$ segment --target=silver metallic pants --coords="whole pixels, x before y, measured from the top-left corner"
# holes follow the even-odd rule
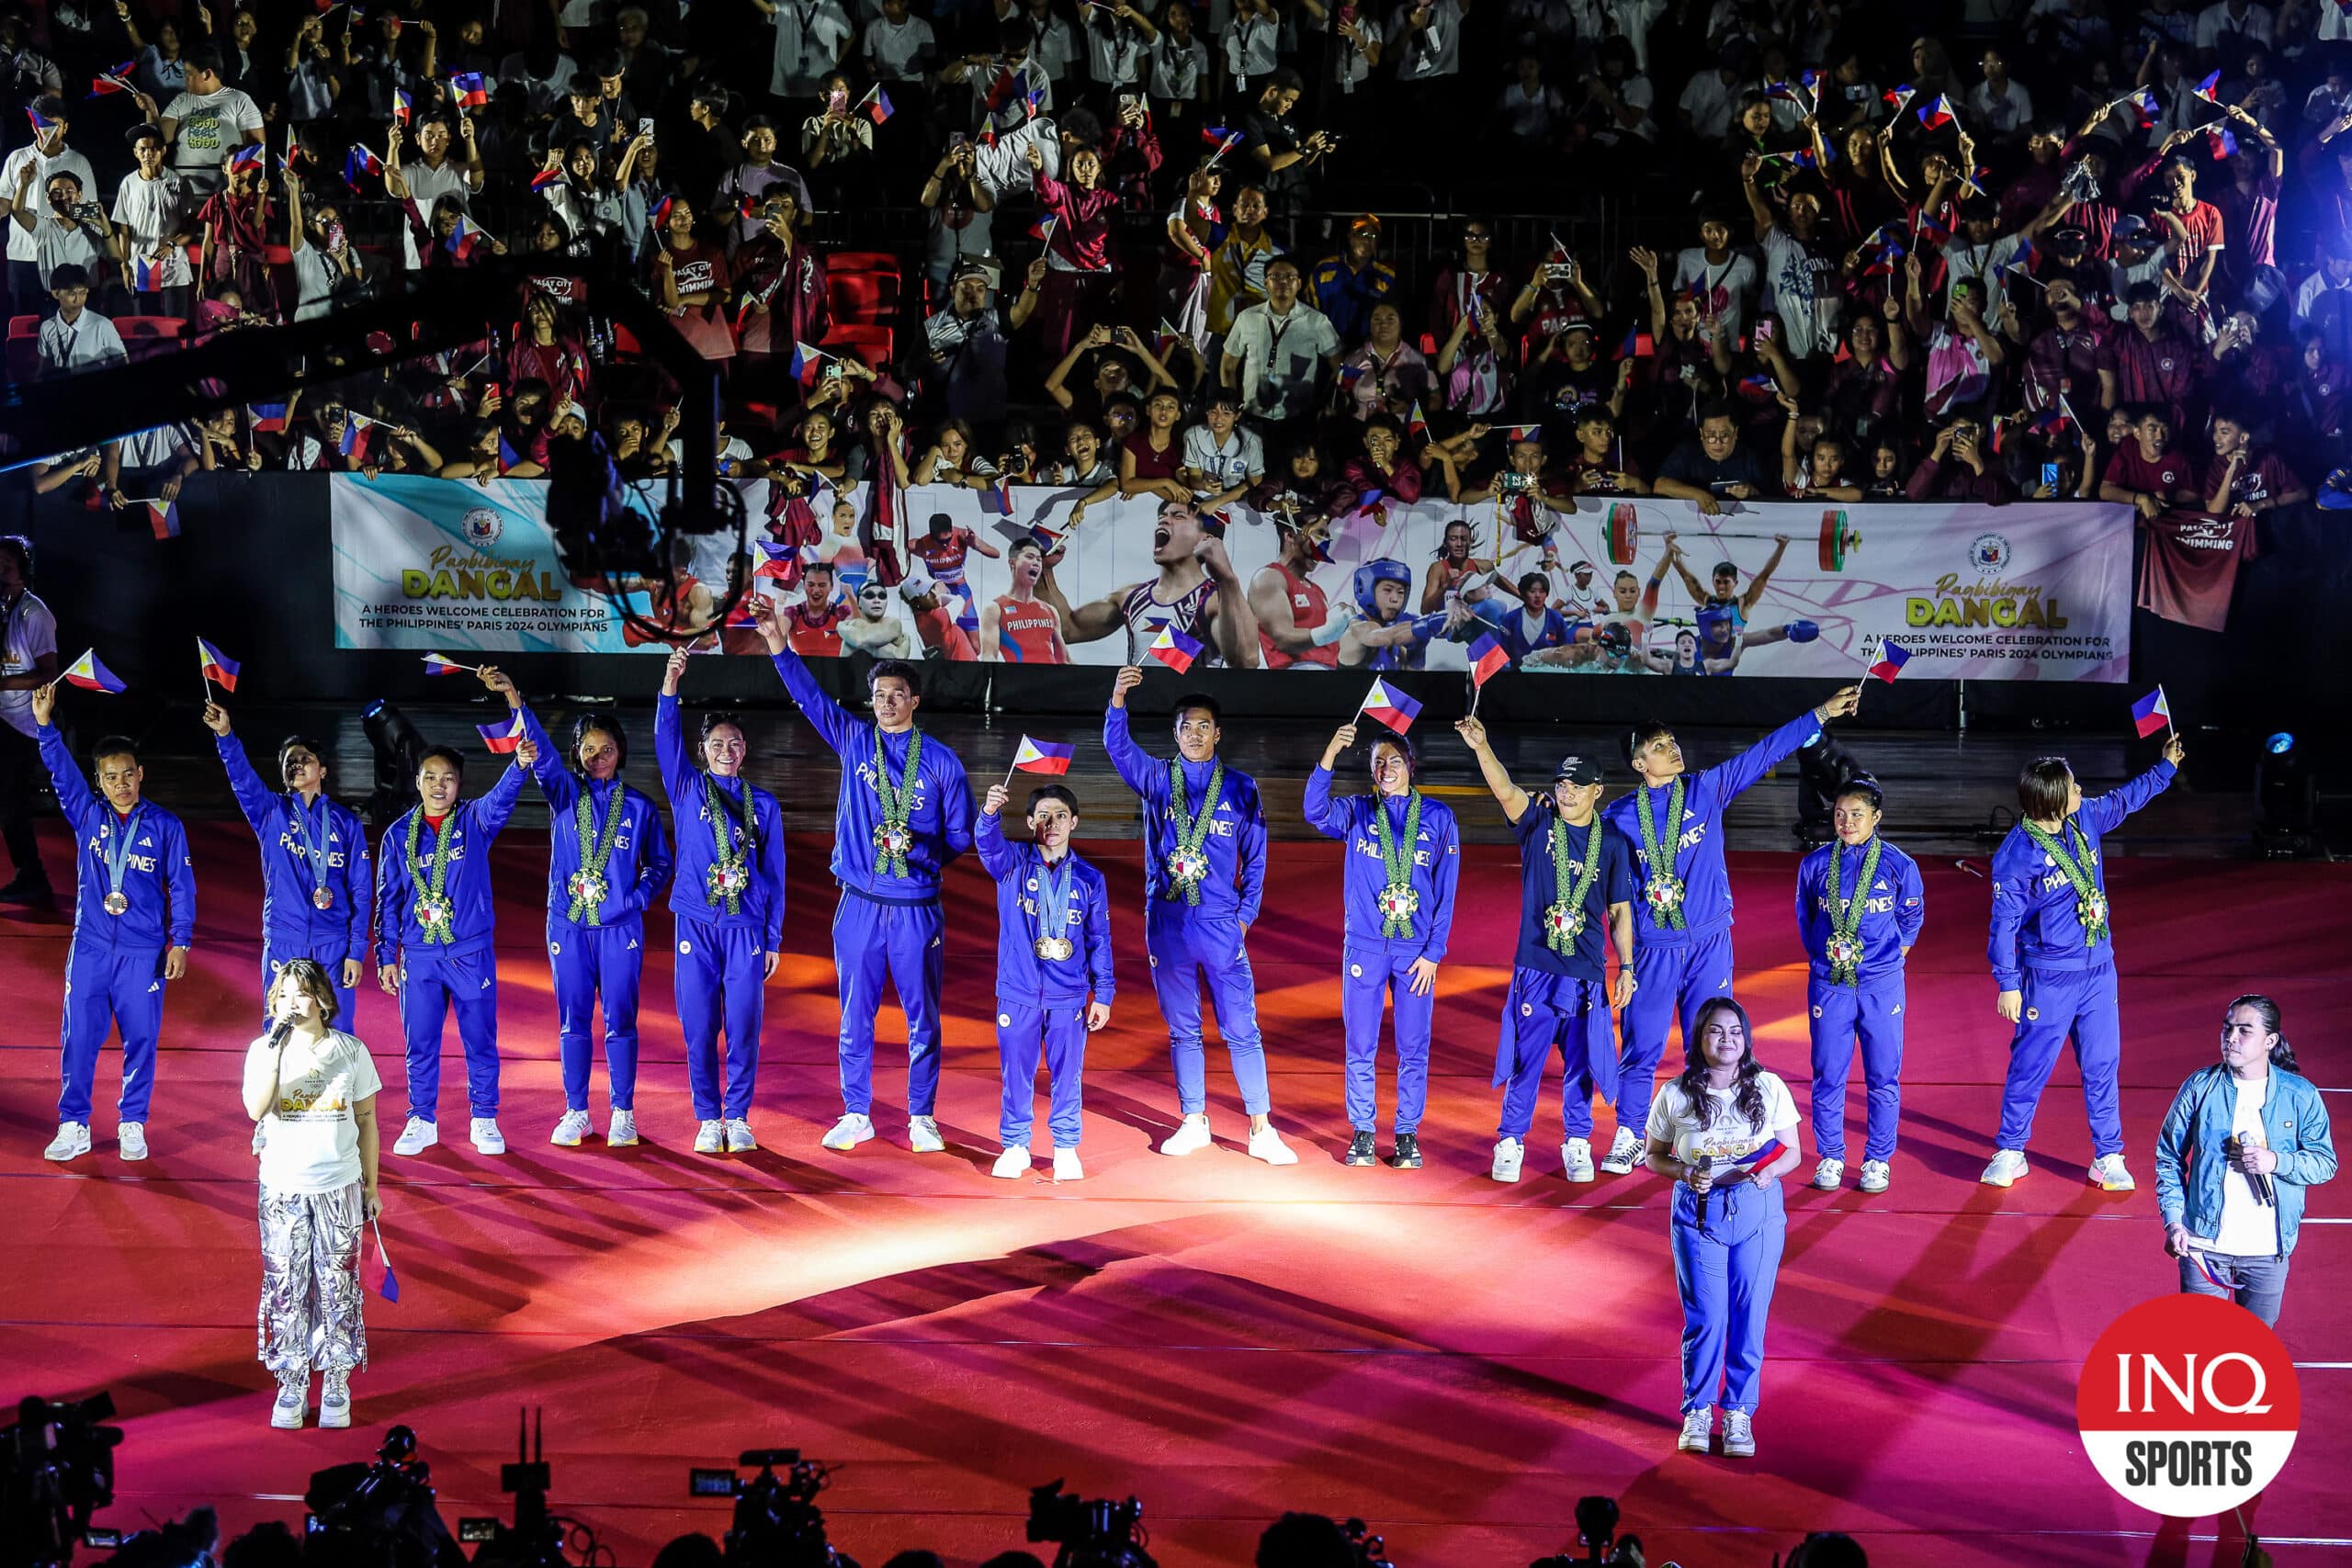
[[[319,1371],[364,1369],[367,1359],[359,1258],[366,1221],[363,1186],[355,1182],[338,1190],[320,1193],[276,1193],[263,1187],[258,1197],[263,1281],[258,1315],[259,1359],[280,1379]]]

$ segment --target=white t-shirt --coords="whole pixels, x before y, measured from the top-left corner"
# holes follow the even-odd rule
[[[22,165],[30,160],[38,169],[28,193],[28,201],[37,217],[45,218],[48,213],[47,181],[58,173],[70,172],[79,178],[85,199],[96,199],[97,188],[91,164],[84,155],[67,147],[51,158],[41,154],[32,143],[11,151],[0,164],[0,200],[14,197]],[[37,231],[27,231],[10,220],[6,220],[7,260],[31,263],[37,259]]]
[[[110,217],[114,223],[128,231],[129,249],[133,255],[151,255],[164,237],[183,231],[191,210],[180,175],[167,168],[154,180],[147,180],[135,172],[125,177],[119,188]],[[161,288],[187,286],[192,279],[185,245],[166,247],[156,285]]]
[[[2226,1168],[2223,1179],[2223,1208],[2215,1241],[2220,1254],[2239,1257],[2271,1257],[2278,1253],[2278,1211],[2258,1201],[2249,1178],[2233,1165]],[[2253,1084],[2234,1081],[2235,1101],[2231,1131],[2242,1141],[2266,1142],[2262,1116],[2271,1081],[2267,1075]]]
[[[1726,260],[1720,264],[1710,262],[1702,246],[1679,252],[1672,289],[1690,289],[1703,317],[1711,313],[1717,318],[1719,329],[1736,340],[1745,331],[1747,309],[1756,293],[1760,276],[1754,257],[1745,249],[1729,249]]]
[[[294,1194],[335,1191],[362,1179],[355,1106],[376,1097],[383,1086],[365,1045],[350,1034],[332,1031],[314,1043],[289,1032],[277,1068],[280,1087],[277,1105],[263,1119],[265,1138],[260,1168],[261,1185],[270,1192]],[[250,1045],[244,1069],[244,1091],[250,1096],[266,1088],[277,1055],[266,1034]]]
[[[1760,1071],[1758,1079],[1765,1112],[1761,1128],[1755,1127],[1736,1109],[1736,1089],[1708,1089],[1704,1117],[1694,1109],[1677,1080],[1662,1087],[1652,1102],[1646,1134],[1649,1139],[1670,1141],[1675,1158],[1689,1162],[1703,1152],[1719,1163],[1751,1153],[1777,1135],[1792,1147],[1800,1117],[1783,1079],[1770,1071]]]
[[[1280,418],[1310,413],[1320,361],[1337,354],[1340,345],[1336,331],[1322,311],[1302,301],[1283,317],[1275,317],[1269,303],[1253,304],[1238,312],[1223,351],[1240,361],[1240,378],[1245,411],[1261,417]]]
[[[164,118],[177,122],[172,165],[189,177],[191,187],[207,193],[220,189],[225,180],[220,165],[226,155],[247,143],[246,131],[261,130],[265,121],[251,97],[239,89],[224,87],[209,95],[179,94],[164,111]]]
[[[417,213],[429,220],[440,197],[446,195],[455,195],[460,207],[469,210],[471,193],[463,162],[453,154],[446,157],[440,168],[435,170],[418,154],[404,159],[401,173]],[[413,271],[422,265],[416,247],[414,225],[404,221],[401,224],[404,264]]]
[[[40,655],[57,653],[54,616],[44,603],[28,590],[20,592],[16,602],[0,612],[0,676],[31,674]],[[29,690],[0,690],[0,720],[28,738],[36,735],[37,728],[31,715],[32,694]]]
[[[290,253],[290,263],[296,276],[298,293],[295,318],[298,321],[316,319],[329,312],[334,290],[342,275],[341,269],[329,254],[310,243],[307,235],[297,235],[297,243]]]
[[[1217,490],[1227,490],[1246,480],[1253,482],[1264,475],[1262,444],[1256,434],[1237,424],[1224,447],[1218,446],[1215,434],[1204,423],[1189,427],[1182,435],[1181,466],[1204,474]]]

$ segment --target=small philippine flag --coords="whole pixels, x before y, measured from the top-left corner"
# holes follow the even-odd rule
[[[241,666],[238,662],[229,659],[200,635],[197,639],[198,645],[200,668],[204,678],[227,691],[233,692]]]
[[[346,412],[336,445],[339,454],[365,461],[372,422],[355,412]]]
[[[2144,738],[2173,728],[2173,718],[2163,689],[2160,684],[2154,692],[2135,701],[2132,707],[2132,714],[2138,735]]]
[[[1011,486],[1008,480],[1001,478],[979,493],[982,509],[993,515],[1009,518],[1013,514],[1014,507]]]
[[[382,1281],[379,1288],[379,1294],[386,1302],[397,1303],[400,1296],[400,1289],[393,1270],[382,1243],[379,1227],[375,1227],[375,1239],[383,1273]]]
[[[284,433],[288,423],[288,404],[283,402],[252,404],[247,408],[252,419],[252,428],[254,434]]]
[[[1204,645],[1178,629],[1171,623],[1162,626],[1159,635],[1147,650],[1151,657],[1180,673],[1186,671],[1204,650]]]
[[[1474,687],[1481,687],[1496,674],[1510,667],[1511,658],[1508,651],[1495,637],[1488,635],[1480,637],[1469,649],[1470,673]]]
[[[1383,679],[1376,677],[1359,711],[1399,734],[1407,732],[1420,711],[1420,703],[1390,685]]]
[[[69,683],[89,690],[109,694],[119,694],[126,689],[125,682],[104,666],[92,648],[62,671],[62,676]]]
[[[1073,762],[1075,744],[1057,744],[1036,740],[1023,734],[1012,766],[1019,772],[1057,775],[1067,773]]]
[[[886,93],[877,85],[873,96],[873,101],[866,107],[866,112],[876,125],[879,125],[887,121],[896,110]]]
[[[435,652],[427,652],[423,656],[427,676],[444,676],[470,671],[470,667],[459,663]]]
[[[150,516],[151,527],[156,539],[162,540],[179,536],[181,532],[180,521],[175,501],[151,500],[143,502]]]
[[[1932,130],[1956,122],[1957,116],[1952,112],[1948,97],[1939,94],[1933,103],[1915,110],[1916,116],[1923,127]]]
[[[490,724],[477,726],[478,731],[488,749],[493,753],[511,754],[517,750],[525,736],[524,724],[519,712],[508,725]]]
[[[1882,637],[1879,642],[1877,657],[1868,669],[1869,674],[1887,682],[1894,681],[1911,656],[1910,651],[1890,637]]]
[[[479,73],[464,73],[451,76],[452,95],[460,108],[487,106],[488,96],[483,77]]]

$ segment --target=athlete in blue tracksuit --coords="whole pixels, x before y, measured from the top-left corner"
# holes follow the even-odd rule
[[[1878,835],[1883,795],[1874,779],[1859,774],[1840,786],[1834,799],[1835,842],[1808,853],[1799,867],[1795,894],[1797,928],[1808,959],[1808,1000],[1812,1049],[1811,1120],[1819,1156],[1812,1185],[1834,1190],[1842,1179],[1845,1162],[1844,1106],[1849,1072],[1859,1034],[1867,1093],[1866,1141],[1859,1186],[1866,1192],[1885,1191],[1896,1145],[1905,1032],[1905,963],[1925,920],[1922,884],[1914,860]]]
[[[1206,1109],[1205,1068],[1199,990],[1205,984],[1251,1126],[1250,1153],[1273,1165],[1295,1164],[1296,1157],[1272,1126],[1270,1092],[1245,937],[1260,913],[1266,863],[1267,827],[1257,786],[1249,775],[1227,769],[1216,755],[1221,730],[1215,700],[1196,694],[1180,697],[1174,713],[1178,758],[1164,764],[1137,747],[1130,733],[1125,696],[1142,679],[1142,670],[1129,665],[1117,673],[1104,725],[1105,750],[1122,780],[1141,798],[1146,856],[1146,941],[1156,998],[1169,1029],[1182,1122],[1159,1152],[1180,1156],[1207,1146],[1213,1141]]]
[[[749,1121],[761,1053],[764,984],[780,961],[786,903],[784,828],[776,798],[740,776],[748,748],[740,726],[707,714],[703,721],[698,766],[683,736],[676,691],[689,657],[683,648],[671,654],[656,710],[655,748],[675,831],[675,874],[668,905],[674,914],[674,996],[686,1051],[690,1095],[698,1127],[694,1147],[697,1153],[746,1153],[757,1148]],[[718,1041],[723,1024],[728,1056],[722,1069]]]
[[[1015,1179],[1030,1168],[1035,1076],[1042,1043],[1049,1077],[1054,1170],[1057,1180],[1080,1179],[1081,1089],[1087,1035],[1108,1023],[1115,991],[1105,878],[1070,848],[1077,819],[1076,796],[1063,785],[1049,784],[1031,792],[1028,818],[1035,841],[1016,843],[1004,838],[1001,818],[1009,789],[992,784],[977,820],[976,841],[980,862],[996,885],[1000,933],[996,990],[1002,1096],[1000,1130],[1002,1150],[991,1174]]]
[[[2027,764],[2019,777],[2020,817],[1995,853],[1988,958],[1998,988],[1997,1010],[2016,1026],[2003,1095],[1996,1154],[1980,1179],[2005,1188],[2028,1170],[2024,1154],[2038,1100],[2066,1040],[2074,1042],[2092,1136],[2094,1158],[2088,1179],[2109,1190],[2130,1190],[2135,1184],[2124,1163],[2119,1099],[2120,1010],[2100,849],[2102,839],[2171,783],[2185,752],[2176,734],[2154,767],[2110,794],[2086,800],[2065,761],[2048,757]]]
[[[1599,763],[1579,754],[1563,758],[1548,793],[1535,797],[1518,787],[1491,749],[1482,722],[1472,716],[1456,725],[1513,829],[1521,857],[1521,908],[1511,982],[1504,1002],[1493,1085],[1505,1089],[1490,1175],[1498,1181],[1518,1181],[1545,1068],[1556,1049],[1563,1057],[1564,1173],[1569,1181],[1589,1182],[1595,1177],[1589,1144],[1592,1097],[1614,1100],[1619,1081],[1610,1009],[1624,1009],[1635,990],[1634,850],[1622,832],[1598,815],[1602,776]],[[1604,944],[1613,945],[1620,964],[1613,999],[1607,991]]]
[[[454,1010],[466,1060],[471,1141],[481,1154],[503,1154],[506,1145],[495,1120],[499,1100],[495,919],[488,853],[515,807],[528,773],[519,763],[504,766],[490,789],[475,801],[460,801],[464,760],[449,748],[426,750],[416,781],[423,802],[395,819],[379,841],[374,946],[379,983],[397,997],[405,1043],[409,1115],[394,1153],[414,1155],[438,1142],[437,1113],[441,1045],[446,1020]]]
[[[649,796],[619,782],[628,746],[616,716],[586,715],[574,724],[571,754],[561,757],[510,680],[502,674],[497,685],[522,720],[530,771],[549,806],[550,850],[548,888],[547,936],[558,1015],[560,1061],[567,1108],[549,1138],[556,1146],[578,1146],[589,1127],[588,1098],[594,1018],[602,996],[611,1118],[606,1144],[621,1147],[639,1142],[632,1112],[638,1060],[638,1017],[644,940],[643,915],[668,879],[673,857],[657,807]]]
[[[124,1067],[119,1130],[121,1156],[130,1161],[146,1158],[145,1127],[153,1089],[166,983],[184,975],[193,931],[197,891],[185,832],[179,818],[141,796],[143,773],[130,740],[101,739],[92,754],[98,791],[81,774],[54,724],[55,686],[33,692],[36,739],[62,813],[76,840],[76,900],[61,1027],[62,1081],[58,1132],[44,1156],[61,1162],[89,1152],[92,1089],[98,1053],[112,1029],[120,1031]]]
[[[1624,1014],[1619,1068],[1616,1133],[1600,1169],[1623,1175],[1640,1159],[1656,1070],[1663,1054],[1668,1027],[1678,1014],[1686,1036],[1701,1002],[1731,992],[1734,965],[1731,942],[1732,903],[1721,834],[1722,815],[1734,798],[1812,739],[1827,719],[1855,711],[1860,691],[1847,686],[1822,705],[1789,721],[1727,762],[1694,774],[1686,773],[1682,753],[1670,730],[1655,721],[1638,726],[1627,736],[1627,758],[1641,782],[1634,792],[1610,804],[1602,815],[1636,847],[1636,991]]]
[[[356,813],[326,795],[327,771],[322,746],[308,736],[289,736],[278,746],[277,767],[287,787],[276,793],[260,777],[232,733],[227,710],[212,702],[203,711],[238,805],[260,842],[264,896],[261,978],[266,992],[281,966],[297,957],[320,963],[334,985],[337,1025],[346,1032],[356,1032],[356,987],[364,972],[374,886],[364,823]]]
[[[831,872],[842,889],[832,931],[842,1009],[838,1049],[844,1114],[821,1142],[827,1147],[845,1151],[872,1137],[874,1025],[886,979],[896,991],[908,1024],[910,1146],[919,1153],[944,1150],[934,1116],[941,1062],[940,1021],[944,927],[939,884],[948,863],[973,847],[975,806],[962,762],[948,747],[916,728],[919,672],[902,660],[880,660],[866,672],[875,719],[858,719],[826,694],[786,640],[765,599],[755,607],[778,674],[809,722],[842,761]]]
[[[1353,1167],[1375,1165],[1376,1066],[1382,1014],[1393,995],[1397,1056],[1395,1168],[1420,1168],[1418,1128],[1425,1109],[1436,974],[1447,950],[1460,865],[1458,829],[1451,808],[1414,789],[1418,758],[1406,737],[1377,731],[1371,746],[1374,793],[1334,798],[1331,765],[1358,738],[1352,720],[1336,732],[1305,788],[1304,815],[1316,829],[1342,842],[1343,975],[1341,1013],[1345,1040],[1344,1103],[1354,1135],[1344,1162]]]

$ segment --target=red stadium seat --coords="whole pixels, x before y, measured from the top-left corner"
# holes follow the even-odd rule
[[[820,346],[854,351],[859,358],[870,367],[879,368],[891,364],[894,340],[894,332],[887,326],[849,323],[837,323]]]
[[[42,318],[37,315],[21,315],[10,318],[6,348],[6,367],[10,379],[20,384],[33,379],[38,361],[38,333]]]
[[[895,254],[872,252],[837,252],[827,255],[827,265],[830,273],[887,273],[896,275],[900,265]]]
[[[616,355],[635,356],[642,356],[643,350],[639,342],[629,330],[615,322],[611,327],[613,350]]]
[[[895,313],[899,301],[899,279],[896,274],[874,273],[834,273],[828,276],[828,297],[831,314],[835,321],[849,324],[884,324]]]
[[[168,348],[176,348],[185,333],[186,322],[180,318],[140,316],[113,317],[113,323],[124,342],[129,355],[134,359],[142,358]]]

